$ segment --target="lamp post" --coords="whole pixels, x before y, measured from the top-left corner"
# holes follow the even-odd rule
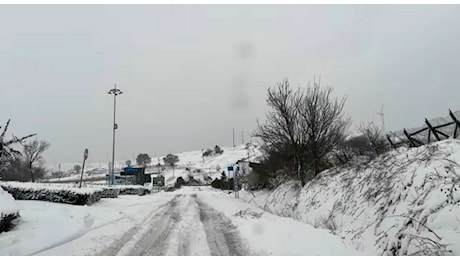
[[[109,90],[108,93],[109,94],[113,94],[114,96],[114,104],[113,123],[113,142],[112,159],[111,176],[109,184],[109,186],[113,185],[114,181],[114,168],[115,148],[115,131],[118,127],[119,126],[115,123],[116,109],[116,99],[117,95],[121,95],[123,93],[119,88],[118,90],[116,84],[114,84],[114,88]]]

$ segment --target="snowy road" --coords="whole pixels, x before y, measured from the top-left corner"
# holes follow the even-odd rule
[[[235,227],[230,220],[218,212],[205,205],[197,199],[197,194],[180,194],[175,196],[165,205],[160,208],[147,222],[142,230],[137,229],[133,229],[129,231],[117,242],[101,252],[100,255],[139,255],[143,256],[148,255],[248,255],[247,251],[243,248],[243,244]]]
[[[173,192],[163,192],[142,196],[125,195],[115,199],[104,199],[91,206],[77,206],[37,201],[18,201],[22,219],[14,230],[0,234],[0,255],[158,255],[341,255],[359,255],[364,253],[357,251],[345,241],[326,230],[316,229],[309,225],[292,219],[276,216],[242,200],[236,199],[230,194],[207,187],[185,187]]]

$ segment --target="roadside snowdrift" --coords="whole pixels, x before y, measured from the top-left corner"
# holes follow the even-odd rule
[[[5,191],[0,187],[0,233],[9,230],[9,229],[12,225],[14,220],[15,219],[19,217],[19,211],[17,207],[16,203],[14,199],[10,194]]]
[[[321,173],[319,177],[301,189],[297,182],[287,182],[269,195],[262,192],[261,196],[266,198],[262,204],[250,194],[246,193],[241,197],[258,204],[273,213],[283,216],[289,216],[320,228],[327,228],[333,233],[353,243],[357,249],[368,252],[373,251],[379,255],[460,255],[460,140],[446,140],[418,148],[394,150],[367,163],[340,169],[329,170]]]

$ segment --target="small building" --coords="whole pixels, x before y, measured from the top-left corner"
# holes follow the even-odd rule
[[[251,162],[247,159],[241,159],[236,162],[235,172],[236,170],[239,175],[244,175],[249,174],[252,167],[255,163]]]

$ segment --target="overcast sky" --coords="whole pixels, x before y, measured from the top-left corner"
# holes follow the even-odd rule
[[[322,85],[332,85],[336,96],[348,95],[345,111],[358,124],[363,121],[381,121],[377,114],[383,102],[387,131],[421,125],[425,117],[447,116],[448,109],[460,110],[460,6],[184,6],[124,5],[102,6],[2,6],[0,12],[0,126],[10,117],[12,124],[9,132],[19,136],[37,132],[39,138],[52,143],[45,155],[46,162],[80,162],[84,148],[89,148],[91,162],[106,162],[111,161],[113,97],[107,94],[115,82],[124,93],[117,98],[117,160],[129,159],[141,152],[156,156],[218,145],[227,146],[232,145],[232,128],[236,129],[237,144],[241,143],[241,131],[252,132],[257,125],[256,118],[263,121],[267,108],[265,101],[266,89],[287,77],[292,86],[304,86],[315,76],[321,76]]]

